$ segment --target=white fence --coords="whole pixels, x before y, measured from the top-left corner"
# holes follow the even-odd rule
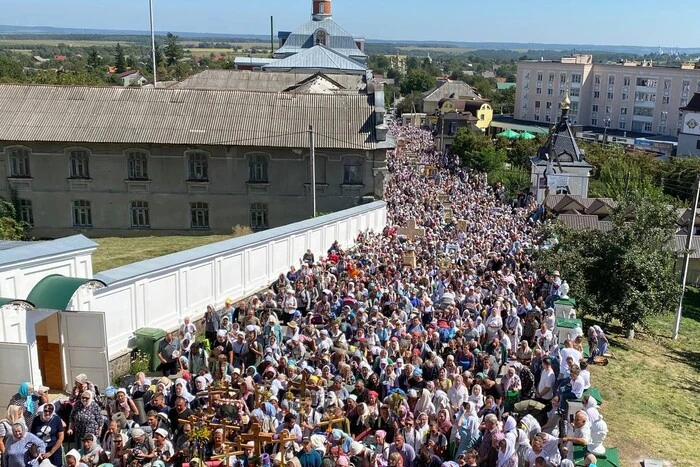
[[[117,268],[95,275],[96,279],[104,281],[108,286],[95,292],[93,296],[81,299],[79,309],[87,311],[100,311],[105,313],[108,340],[107,345],[109,360],[116,358],[128,348],[134,331],[143,327],[170,329],[177,327],[186,315],[197,319],[203,315],[208,304],[221,308],[226,298],[242,298],[271,284],[281,272],[286,272],[292,264],[297,265],[307,249],[311,249],[317,259],[324,255],[335,239],[344,247],[350,246],[359,233],[367,230],[380,231],[386,226],[386,204],[382,200],[339,212],[273,229]]]

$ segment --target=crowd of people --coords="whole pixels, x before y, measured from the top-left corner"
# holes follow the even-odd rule
[[[163,467],[226,462],[236,436],[256,424],[263,433],[294,438],[285,443],[268,443],[259,453],[254,442],[242,445],[234,460],[244,467],[280,463],[302,467],[340,466],[395,467],[545,467],[570,465],[575,449],[584,449],[584,465],[595,465],[608,429],[593,397],[583,395],[592,382],[583,348],[588,344],[592,358],[607,342],[600,327],[589,330],[587,343],[581,332],[560,343],[554,328],[553,301],[568,290],[556,271],[538,271],[528,252],[537,244],[536,202],[529,195],[509,203],[501,186],[490,187],[485,176],[460,166],[459,159],[436,152],[430,132],[392,124],[391,131],[399,146],[387,156],[391,175],[385,191],[389,224],[380,232],[362,232],[347,250],[335,243],[318,259],[310,250],[266,291],[239,304],[228,300],[222,311],[209,306],[202,324],[185,320],[180,331],[167,334],[158,351],[163,376],[151,379],[140,373],[128,388],[107,388],[101,393],[81,374],[69,402],[55,407],[29,387],[20,388],[0,426],[4,466],[26,467],[29,463],[93,467],[98,465]],[[242,430],[213,429],[208,442],[198,446],[192,433],[199,428],[187,419],[204,409],[220,424],[236,425]],[[235,388],[232,398],[222,397],[210,388]],[[575,400],[583,407],[568,417],[568,405]],[[421,228],[405,233],[410,220]],[[61,444],[72,447],[62,460]]]

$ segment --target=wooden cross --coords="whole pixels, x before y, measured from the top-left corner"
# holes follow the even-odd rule
[[[223,444],[223,450],[222,454],[217,455],[213,455],[209,458],[212,460],[223,460],[226,467],[230,467],[230,461],[231,457],[236,456],[241,456],[245,454],[245,451],[235,451],[234,447],[231,443],[225,442]]]
[[[305,394],[307,389],[307,382],[306,378],[302,375],[301,381],[290,381],[288,382],[288,386],[292,389],[299,391],[299,393],[300,397],[304,397]]]
[[[261,432],[261,428],[260,424],[256,422],[251,424],[247,432],[240,434],[237,439],[239,449],[243,449],[248,442],[252,441],[254,444],[254,453],[259,456],[263,453],[265,443],[273,442],[273,434],[269,433]]]
[[[333,426],[337,423],[343,423],[347,420],[346,416],[341,418],[331,419],[322,421],[316,426],[320,427],[327,426],[327,427],[326,431],[330,433],[332,430]]]
[[[415,219],[410,219],[407,223],[407,227],[399,228],[397,231],[398,235],[406,236],[409,240],[413,241],[416,236],[421,237],[425,236],[425,229],[417,226]]]
[[[278,444],[279,446],[278,452],[280,455],[281,461],[280,466],[284,467],[285,463],[285,447],[288,442],[296,442],[298,438],[287,430],[282,430],[279,435],[279,438],[268,442],[271,444]]]

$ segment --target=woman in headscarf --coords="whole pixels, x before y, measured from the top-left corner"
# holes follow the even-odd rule
[[[66,467],[90,467],[81,461],[81,457],[79,451],[76,449],[71,449],[66,455]]]
[[[23,407],[11,405],[7,407],[6,416],[3,420],[0,420],[0,455],[5,451],[5,439],[12,435],[12,425],[15,423],[25,423],[23,413]]]
[[[486,331],[487,337],[486,344],[488,344],[496,337],[503,326],[503,321],[501,317],[500,308],[494,305],[491,310],[491,312],[485,322],[486,327]]]
[[[478,412],[483,406],[485,402],[484,399],[483,390],[480,384],[474,384],[472,387],[472,391],[470,396],[468,397],[468,401],[473,404],[476,412]]]
[[[94,401],[94,392],[87,390],[82,393],[79,401],[77,401],[70,416],[67,433],[69,436],[74,435],[75,442],[79,444],[86,435],[91,434],[99,438],[103,422],[100,406]]]
[[[198,375],[201,368],[208,368],[209,360],[209,354],[204,347],[203,343],[199,342],[194,342],[190,348],[189,361],[189,368],[192,375]]]
[[[459,444],[456,452],[459,453],[465,452],[476,447],[479,436],[479,419],[473,405],[469,402],[465,402],[462,407],[462,410],[457,420],[456,426],[458,431],[457,435],[459,440]]]
[[[79,452],[81,457],[80,461],[90,467],[95,467],[102,463],[101,459],[103,455],[103,451],[94,435],[88,433],[82,440],[82,446]]]
[[[8,404],[9,407],[11,405],[23,407],[23,415],[26,427],[30,427],[33,420],[36,414],[38,406],[48,402],[48,398],[44,393],[40,391],[35,396],[33,386],[28,382],[24,382],[20,384],[17,394],[13,395]]]
[[[27,428],[23,422],[15,422],[11,427],[11,434],[6,437],[5,448],[3,455],[3,467],[38,467],[42,455],[46,450],[46,446],[44,442],[36,436],[28,432]]]
[[[55,466],[60,466],[62,463],[62,445],[64,438],[65,424],[61,418],[55,414],[55,408],[52,404],[48,403],[40,406],[37,415],[33,420],[30,432],[44,441],[46,447],[46,451],[43,455],[43,459],[48,459]]]
[[[448,411],[448,415],[452,413],[451,410],[451,405],[448,397],[446,393],[440,389],[435,391],[433,398],[433,404],[435,408],[435,412],[439,414],[440,411],[444,410]]]
[[[515,447],[515,443],[511,437],[505,436],[501,433],[499,433],[494,437],[493,442],[497,448],[498,452],[497,467],[518,467],[518,455]]]
[[[178,378],[175,382],[174,386],[174,390],[172,392],[169,406],[174,408],[177,397],[183,397],[186,401],[189,408],[193,410],[197,408],[192,405],[196,405],[195,396],[189,392],[187,382],[182,378]]]
[[[591,426],[590,430],[592,443],[588,445],[588,451],[596,455],[600,456],[605,454],[605,449],[603,443],[607,436],[608,432],[608,427],[598,409],[597,400],[588,394],[583,400],[584,408]]]
[[[244,402],[250,412],[255,408],[255,398],[254,383],[251,377],[245,377],[240,381],[239,386],[239,399]]]
[[[107,404],[107,410],[108,418],[110,418],[116,413],[120,411],[122,407],[129,409],[133,419],[138,420],[139,414],[139,410],[134,402],[127,394],[127,390],[123,388],[119,388],[116,392],[114,400],[109,404]]]

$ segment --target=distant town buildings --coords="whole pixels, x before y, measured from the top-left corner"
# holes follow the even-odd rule
[[[574,55],[557,61],[537,60],[524,60],[517,63],[517,84],[514,115],[516,119],[543,123],[556,122],[559,116],[557,103],[563,98],[567,87],[570,92],[571,107],[569,113],[569,119],[572,124],[655,135],[677,136],[682,128],[681,109],[688,105],[694,92],[700,91],[700,71],[695,64],[686,64],[680,67],[655,66],[649,61],[614,64],[604,64],[594,63],[592,55]]]

